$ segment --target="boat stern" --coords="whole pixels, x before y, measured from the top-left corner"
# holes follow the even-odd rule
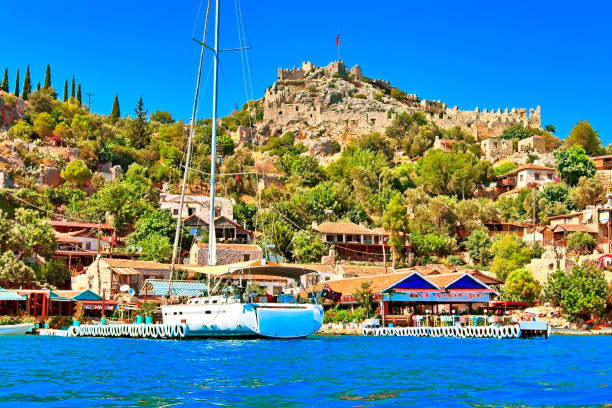
[[[254,310],[256,317],[256,325],[250,328],[262,336],[273,338],[299,338],[308,336],[317,332],[322,327],[324,312],[322,306],[311,304],[249,304],[248,307]]]

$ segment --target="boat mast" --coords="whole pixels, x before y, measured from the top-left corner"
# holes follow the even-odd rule
[[[209,12],[210,10],[210,0],[209,0],[207,9],[203,36],[197,81],[193,107],[190,125],[190,130],[187,145],[187,151],[181,191],[180,202],[174,240],[169,282],[168,295],[170,298],[172,291],[172,281],[177,260],[178,254],[178,249],[181,232],[182,214],[183,210],[186,186],[187,182],[192,151],[192,143],[195,132],[196,123],[197,105],[199,94],[204,54]]]
[[[216,162],[217,119],[218,70],[219,58],[219,32],[220,10],[220,0],[216,0],[215,23],[215,43],[213,52],[214,54],[213,92],[212,132],[211,149],[210,191],[210,206],[209,229],[208,264],[212,266],[216,265],[216,249],[215,226],[214,222],[215,214],[215,184]]]

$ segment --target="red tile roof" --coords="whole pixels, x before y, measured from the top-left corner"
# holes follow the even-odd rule
[[[54,227],[61,227],[84,228],[93,228],[112,229],[116,229],[110,225],[102,223],[99,224],[95,223],[76,222],[51,220],[50,225]]]
[[[381,235],[381,233],[377,231],[371,230],[363,226],[354,223],[346,222],[325,222],[313,228],[317,231],[321,233],[338,234],[345,234],[368,235]]]

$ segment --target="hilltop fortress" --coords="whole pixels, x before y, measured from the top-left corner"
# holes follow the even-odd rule
[[[266,90],[263,100],[264,112],[264,123],[268,125],[274,133],[285,131],[291,127],[299,126],[310,133],[320,135],[324,132],[331,137],[345,137],[370,132],[384,132],[399,112],[425,111],[429,120],[446,129],[459,126],[478,140],[501,134],[508,127],[518,124],[528,127],[541,128],[540,107],[527,109],[523,108],[481,110],[477,107],[473,110],[460,110],[457,106],[449,107],[440,101],[421,100],[416,94],[406,94],[390,85],[389,81],[375,80],[363,76],[361,69],[358,65],[348,70],[342,61],[335,61],[324,67],[317,67],[309,62],[304,62],[300,68],[286,69],[279,69],[277,81]]]

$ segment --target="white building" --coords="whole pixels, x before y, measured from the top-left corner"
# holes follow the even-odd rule
[[[185,195],[184,203],[182,213],[183,218],[195,215],[202,219],[208,220],[210,211],[210,197],[198,195]],[[215,197],[215,217],[224,216],[229,219],[233,219],[233,210],[234,200],[221,197]],[[178,217],[180,202],[180,195],[162,193],[160,196],[160,207],[171,211],[173,217]]]

